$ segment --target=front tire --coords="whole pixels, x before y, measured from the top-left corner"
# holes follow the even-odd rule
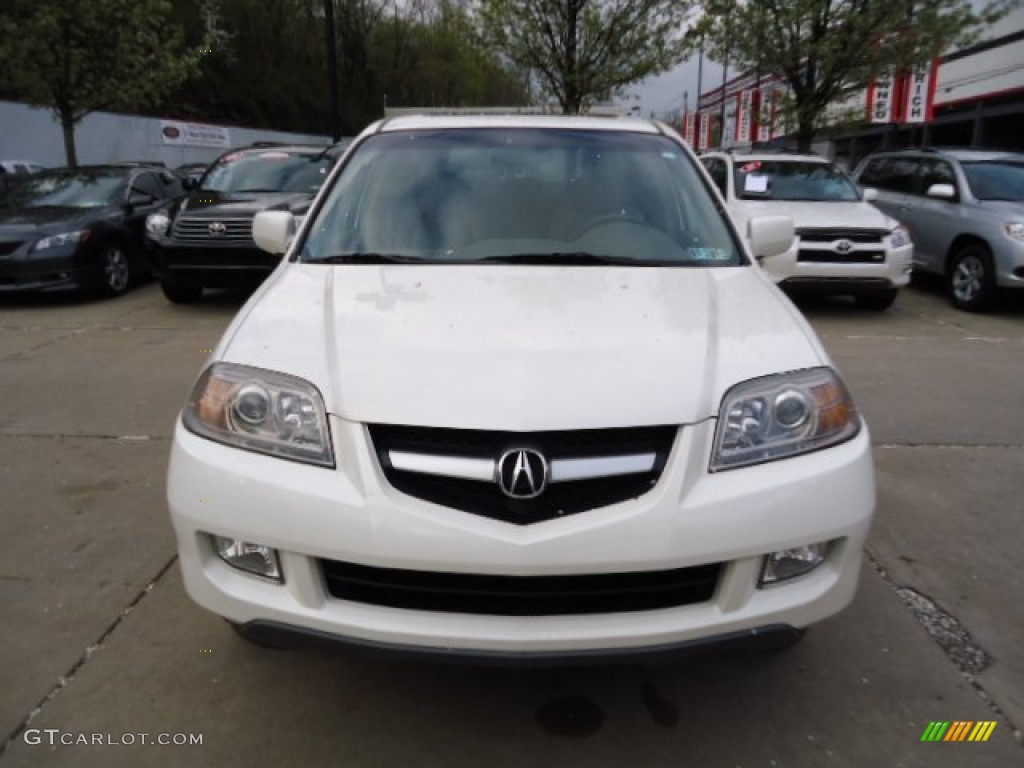
[[[100,292],[107,296],[117,296],[126,292],[131,284],[131,264],[126,250],[122,244],[117,242],[110,242],[102,247],[101,256],[102,276],[99,285]]]
[[[898,294],[898,290],[892,289],[881,291],[874,291],[855,295],[855,303],[862,309],[870,311],[884,311],[890,308],[894,303]]]
[[[983,243],[969,243],[958,250],[950,263],[947,275],[947,284],[950,300],[956,308],[970,312],[984,312],[989,310],[994,303],[996,291],[993,262],[989,249]]]
[[[171,302],[177,304],[193,304],[197,302],[201,299],[203,291],[202,286],[198,284],[171,280],[165,278],[161,280],[161,289],[166,298]]]

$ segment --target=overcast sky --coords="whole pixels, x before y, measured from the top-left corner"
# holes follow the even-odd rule
[[[664,113],[682,110],[685,92],[687,92],[690,111],[695,110],[697,95],[698,55],[694,54],[692,58],[660,76],[650,78],[631,88],[629,97],[619,101],[630,106],[639,104],[642,117],[649,117],[652,110],[658,118],[664,117]],[[705,92],[721,85],[722,79],[722,64],[710,60],[705,55],[702,72],[703,88]],[[734,76],[738,73],[730,68],[729,77]]]

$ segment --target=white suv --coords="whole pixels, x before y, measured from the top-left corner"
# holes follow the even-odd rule
[[[863,199],[855,184],[842,171],[823,158],[813,155],[711,152],[699,157],[725,200],[729,212],[743,233],[750,218],[774,214],[792,216],[797,229],[797,242],[783,254],[762,260],[762,266],[774,280],[788,290],[853,295],[859,306],[871,310],[885,310],[895,302],[899,288],[909,283],[912,267],[913,246],[907,229],[869,204],[870,197]]]
[[[767,637],[792,642],[810,624],[840,611],[852,598],[876,497],[869,436],[840,377],[807,323],[756,265],[716,201],[708,179],[680,137],[666,126],[642,121],[563,117],[404,117],[371,125],[338,162],[301,226],[287,211],[260,212],[253,223],[256,243],[285,259],[236,317],[198,378],[174,434],[167,494],[186,587],[192,598],[259,642],[284,632],[426,654],[555,661],[670,651],[706,642]],[[761,254],[783,253],[793,240],[791,220],[750,220],[750,244]]]

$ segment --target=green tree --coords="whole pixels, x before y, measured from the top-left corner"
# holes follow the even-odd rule
[[[788,110],[796,124],[799,149],[807,152],[817,131],[822,127],[827,109],[866,87],[876,77],[887,72],[895,72],[929,62],[951,47],[971,43],[983,25],[989,23],[1004,11],[1002,2],[995,2],[977,10],[969,0],[714,0],[705,4],[705,16],[700,25],[713,55],[735,67],[778,76],[788,88]]]
[[[7,87],[17,98],[52,110],[62,127],[68,165],[78,165],[73,131],[77,123],[90,112],[98,110],[132,111],[156,104],[166,93],[196,71],[202,48],[184,49],[182,30],[173,21],[168,0],[63,0],[54,3],[37,0],[4,0],[0,5],[0,59],[8,71]]]
[[[682,34],[692,5],[688,0],[480,0],[479,7],[486,36],[511,62],[533,72],[546,92],[557,100],[564,113],[578,113],[598,99],[609,98],[639,79],[668,70],[687,54],[689,39]]]

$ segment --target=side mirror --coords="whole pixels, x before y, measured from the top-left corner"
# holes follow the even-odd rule
[[[795,236],[795,226],[792,218],[783,216],[754,217],[748,221],[747,230],[747,235],[751,250],[756,259],[765,258],[781,255],[792,247]]]
[[[284,254],[297,228],[295,219],[291,213],[286,211],[263,211],[256,214],[253,221],[252,230],[253,238],[257,246],[268,253],[279,255]]]
[[[128,194],[127,205],[131,208],[145,207],[155,202],[155,198],[146,193],[139,190],[131,189]]]
[[[198,186],[198,181],[194,178],[189,176],[185,176],[181,181],[182,188],[186,191],[190,191],[194,189]]]
[[[927,197],[949,200],[953,200],[957,197],[955,188],[952,184],[940,183],[929,186],[926,192]]]
[[[878,193],[877,189],[873,188],[864,188],[862,192],[862,200],[866,202],[875,202],[878,198]]]

